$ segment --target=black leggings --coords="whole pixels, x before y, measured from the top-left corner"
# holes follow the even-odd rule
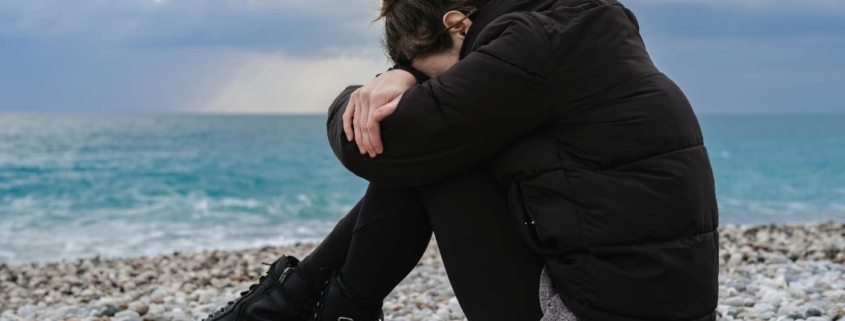
[[[503,191],[486,172],[474,170],[435,185],[413,189],[401,189],[370,185],[364,197],[337,225],[313,253],[301,262],[301,269],[313,284],[322,285],[331,275],[330,270],[339,269],[344,280],[359,298],[376,306],[380,306],[385,297],[407,276],[420,260],[434,231],[449,279],[466,316],[471,320],[517,320],[536,321],[542,317],[538,296],[539,277],[544,263],[541,258],[532,253],[518,236],[507,216],[507,203]]]

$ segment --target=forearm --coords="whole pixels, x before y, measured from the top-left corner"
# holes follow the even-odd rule
[[[350,142],[347,138],[344,131],[343,116],[353,92],[362,86],[350,86],[345,89],[335,100],[330,107],[327,122],[327,134],[330,145],[335,155],[345,167],[353,173],[371,182],[393,186],[419,186],[433,181],[438,175],[436,168],[422,166],[429,161],[426,156],[407,152],[403,154],[396,153],[408,150],[416,150],[411,146],[398,147],[395,152],[387,151],[383,155],[373,158],[361,154],[357,145],[354,141]],[[413,137],[401,137],[395,136],[388,141],[413,141]]]
[[[343,115],[346,110],[348,103],[353,92],[363,86],[359,85],[354,85],[348,87],[342,91],[332,104],[329,109],[327,121],[327,134],[330,145],[337,158],[343,163],[343,161],[346,157],[346,151],[349,150],[349,143],[344,132]]]
[[[436,78],[406,90],[394,107],[392,114],[380,122],[380,136],[384,151],[380,154],[361,155],[357,142],[349,142],[343,133],[342,116],[354,88],[348,88],[344,96],[335,101],[330,136],[335,154],[350,171],[370,181],[387,185],[416,186],[428,184],[458,173],[485,160],[498,151],[540,125],[550,115],[552,108],[551,85],[556,56],[551,55],[551,47],[542,26],[529,16],[514,16],[514,20],[495,25],[490,38],[494,38]],[[539,49],[525,52],[512,50],[523,47]]]

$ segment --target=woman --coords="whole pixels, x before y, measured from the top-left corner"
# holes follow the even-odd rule
[[[536,321],[542,316],[538,295],[538,285],[543,264],[542,258],[532,252],[513,229],[508,218],[505,194],[486,167],[477,167],[432,184],[417,188],[399,188],[382,184],[371,184],[365,196],[339,224],[312,254],[300,263],[293,258],[283,257],[272,265],[267,275],[240,298],[212,316],[212,320],[306,320],[315,308],[315,303],[323,289],[327,289],[319,320],[337,320],[340,316],[356,320],[374,320],[380,317],[382,300],[416,265],[423,254],[434,230],[450,280],[466,316],[473,320],[517,320]],[[451,52],[456,62],[460,46],[454,46],[470,28],[471,20],[465,16],[490,0],[463,1],[459,0],[416,0],[385,4],[382,15],[385,19],[387,28],[401,21],[406,29],[424,25],[436,31],[438,45],[427,45],[422,48],[435,48],[441,57]],[[354,88],[344,91],[332,107],[330,136],[342,130],[341,116]],[[397,177],[389,185],[421,185],[418,177]],[[388,29],[386,45],[399,43],[393,39],[412,35]],[[404,71],[391,71],[380,76],[377,80],[390,79],[398,73],[416,80]],[[450,12],[452,30],[443,25],[446,12]]]
[[[339,130],[329,133],[334,149],[346,167],[375,184],[421,185],[436,182],[484,163],[505,188],[514,226],[534,252],[542,255],[562,302],[581,320],[714,320],[717,290],[717,215],[712,174],[698,123],[687,100],[675,84],[653,66],[641,40],[635,16],[616,1],[580,0],[508,1],[495,0],[483,7],[467,30],[457,63],[448,65],[452,58],[437,59],[441,63],[426,63],[413,56],[405,57],[418,69],[446,71],[421,85],[410,87],[407,81],[388,83],[383,79],[368,91],[407,86],[387,104],[366,103],[371,93],[353,95],[354,144]],[[332,118],[329,128],[338,128],[338,119]],[[358,155],[364,149],[371,157]]]

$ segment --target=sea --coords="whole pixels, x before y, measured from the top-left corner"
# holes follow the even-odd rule
[[[233,249],[320,240],[365,192],[366,182],[345,170],[331,153],[325,134],[325,116],[135,115],[15,115],[0,115],[0,263],[19,264],[95,256],[124,257],[210,249]],[[703,115],[699,116],[715,174],[721,224],[813,223],[830,220],[845,221],[845,116],[817,115]]]

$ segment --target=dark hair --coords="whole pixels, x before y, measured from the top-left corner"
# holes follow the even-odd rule
[[[408,65],[414,59],[444,52],[452,49],[453,43],[441,19],[445,13],[454,10],[458,10],[469,16],[474,13],[490,0],[384,0],[380,15],[376,20],[384,18],[385,22],[385,31],[383,41],[388,57],[396,64]]]

